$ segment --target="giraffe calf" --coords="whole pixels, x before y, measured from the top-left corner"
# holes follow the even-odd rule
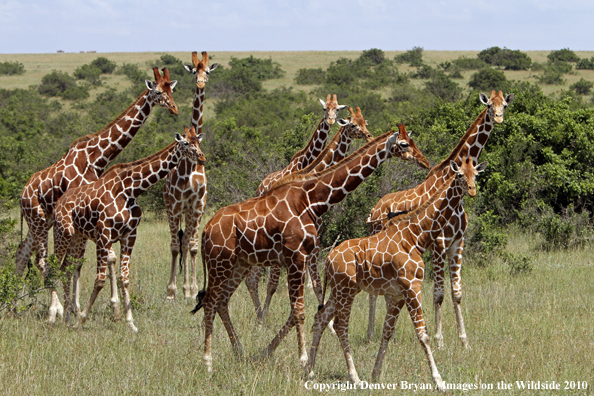
[[[462,205],[462,199],[466,193],[472,196],[476,195],[475,176],[486,168],[486,162],[475,167],[471,157],[467,157],[460,168],[453,160],[450,164],[454,174],[425,204],[410,212],[399,215],[390,220],[382,231],[372,236],[345,241],[330,252],[326,262],[326,282],[330,283],[331,291],[329,300],[315,316],[315,331],[306,371],[312,376],[317,351],[322,334],[329,321],[334,318],[334,327],[342,346],[351,381],[357,385],[361,382],[354,365],[348,340],[348,326],[352,304],[355,296],[362,290],[375,295],[384,295],[387,303],[387,312],[384,324],[383,337],[372,374],[373,381],[378,380],[389,340],[393,335],[395,324],[401,309],[406,304],[419,340],[426,354],[434,381],[438,389],[444,389],[444,383],[435,365],[422,312],[421,289],[424,273],[423,252],[434,244],[438,237],[447,249],[457,249],[456,242],[466,220]]]

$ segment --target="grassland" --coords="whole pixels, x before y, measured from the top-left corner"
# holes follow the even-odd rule
[[[301,377],[294,330],[269,360],[257,363],[235,358],[222,322],[216,319],[213,340],[214,373],[208,374],[201,358],[203,345],[202,311],[195,316],[188,314],[195,302],[179,298],[182,281],[178,278],[178,301],[170,304],[164,302],[170,261],[168,228],[164,222],[149,218],[142,224],[132,259],[131,280],[135,303],[134,316],[139,332],[134,335],[124,323],[112,321],[108,290],[103,290],[96,303],[91,318],[82,329],[72,328],[61,322],[51,326],[45,323],[47,305],[38,304],[38,309],[21,314],[18,318],[4,317],[0,323],[0,386],[5,395],[128,394],[207,395],[312,394]],[[578,251],[544,253],[538,250],[541,240],[512,229],[508,251],[530,255],[534,262],[533,272],[513,276],[503,263],[480,269],[468,263],[463,270],[463,311],[472,350],[465,350],[457,340],[454,315],[448,299],[444,305],[445,349],[433,352],[443,379],[449,384],[492,384],[495,390],[451,391],[447,394],[593,394],[594,378],[594,287],[590,279],[594,264],[594,246]],[[417,340],[409,316],[403,312],[385,360],[380,383],[401,385],[401,381],[417,384],[431,384],[431,378],[424,354]],[[231,300],[231,314],[247,355],[255,355],[266,346],[289,315],[286,283],[281,282],[266,325],[256,326],[253,308],[246,288],[241,286]],[[369,381],[381,335],[379,324],[372,343],[365,343],[367,298],[363,292],[357,297],[351,318],[350,339],[356,365],[362,380]],[[338,339],[325,333],[316,364],[317,382],[322,383],[344,383],[349,379]],[[95,266],[94,249],[90,243],[82,278],[82,304],[86,303],[91,292]],[[515,381],[555,381],[561,384],[561,391],[517,391]],[[425,317],[432,335],[433,331],[432,281],[427,279],[423,288]],[[306,291],[306,328],[311,328],[317,303],[312,290]],[[565,381],[586,381],[588,390],[564,390]],[[496,390],[500,381],[513,384],[513,390]],[[393,394],[388,391],[359,391],[348,394]],[[379,303],[378,319],[386,313]],[[266,292],[262,283],[261,294]]]

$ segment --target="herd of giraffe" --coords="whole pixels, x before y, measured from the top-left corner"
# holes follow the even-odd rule
[[[376,297],[383,294],[387,307],[381,344],[372,376],[376,381],[401,308],[406,304],[438,390],[445,386],[433,359],[422,311],[421,288],[425,270],[421,254],[428,249],[433,251],[436,345],[443,347],[441,308],[444,296],[445,269],[449,268],[452,297],[461,343],[468,347],[460,303],[462,297],[460,271],[467,217],[463,207],[463,196],[476,194],[475,177],[486,168],[486,163],[476,165],[495,123],[502,123],[505,108],[514,98],[492,90],[490,98],[480,93],[480,100],[486,106],[448,157],[430,170],[425,181],[412,189],[388,194],[379,201],[369,214],[370,236],[348,240],[333,248],[326,258],[323,286],[316,266],[320,245],[318,234],[323,214],[351,193],[384,162],[394,156],[429,170],[430,164],[416,146],[403,124],[375,138],[370,134],[360,108],[349,108],[349,118],[338,118],[338,112],[348,106],[338,104],[336,94],[321,101],[325,114],[305,148],[295,154],[287,167],[264,178],[254,198],[219,209],[203,228],[201,249],[205,287],[198,292],[196,269],[200,222],[205,210],[207,191],[204,153],[200,150],[205,86],[217,63],[209,64],[208,53],[192,53],[192,64],[183,66],[195,76],[196,86],[191,123],[182,134],[175,133],[175,141],[153,155],[130,163],[107,167],[134,137],[156,104],[175,114],[179,113],[171,93],[177,81],[171,81],[167,69],[153,68],[155,82],[146,80],[146,89],[122,114],[100,131],[75,140],[65,155],[52,166],[33,175],[21,194],[21,212],[28,225],[28,234],[17,250],[16,271],[21,275],[33,251],[35,264],[44,277],[48,277],[48,233],[54,227],[55,256],[66,272],[62,307],[56,290],[52,290],[48,319],[51,324],[61,315],[68,323],[75,312],[82,327],[110,271],[111,301],[115,316],[120,316],[113,244],[120,242],[120,280],[126,321],[131,330],[136,331],[131,310],[129,287],[130,259],[142,213],[136,198],[161,179],[165,178],[163,194],[171,233],[171,275],[166,291],[166,302],[176,299],[176,262],[179,254],[185,272],[184,297],[198,300],[192,314],[203,308],[205,329],[204,358],[208,371],[212,371],[211,343],[215,316],[218,312],[237,355],[243,356],[242,346],[229,315],[229,300],[244,279],[256,308],[257,321],[263,322],[278,284],[282,267],[286,268],[291,311],[286,322],[259,358],[270,356],[293,326],[297,332],[300,364],[311,377],[322,332],[335,320],[334,328],[341,343],[351,382],[360,383],[348,342],[348,324],[353,299],[362,289],[370,294],[368,338],[373,334]],[[87,239],[96,243],[97,271],[93,291],[86,307],[80,311],[78,282]],[[315,318],[313,343],[309,355],[306,351],[304,289],[306,273],[310,276],[320,306]],[[257,293],[263,266],[270,269],[264,308]],[[367,142],[348,156],[353,139],[363,139]],[[328,143],[331,127],[335,122],[341,127]],[[324,304],[327,285],[331,286],[329,300]],[[185,233],[181,232],[182,216],[186,224]]]

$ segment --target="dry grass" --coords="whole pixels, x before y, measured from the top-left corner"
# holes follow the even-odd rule
[[[294,330],[270,359],[259,363],[236,359],[221,321],[216,319],[213,340],[214,373],[208,374],[201,358],[203,341],[202,312],[193,317],[189,313],[195,302],[179,299],[171,305],[164,302],[170,257],[168,228],[164,222],[147,220],[142,224],[132,259],[131,281],[134,298],[140,305],[133,311],[139,333],[133,334],[124,323],[111,321],[108,290],[103,290],[95,304],[91,318],[82,329],[73,329],[61,323],[51,326],[45,324],[46,306],[17,317],[0,319],[0,385],[5,395],[78,394],[230,394],[312,394],[304,386],[299,367]],[[563,391],[564,381],[586,381],[593,387],[594,335],[594,287],[590,279],[594,264],[592,247],[582,250],[547,254],[536,251],[538,239],[512,230],[509,251],[530,254],[534,260],[534,271],[529,274],[512,276],[504,264],[494,264],[488,268],[465,267],[463,274],[464,293],[463,308],[471,350],[465,350],[457,340],[454,317],[450,304],[444,304],[445,349],[434,351],[435,359],[444,381],[453,384],[496,384],[501,381],[514,384],[514,389],[500,394],[532,394],[515,390],[515,381],[555,381],[561,384],[563,394],[592,394],[592,390],[577,392]],[[241,285],[231,301],[231,315],[247,355],[254,355],[264,348],[287,318],[289,311],[286,286],[281,282],[266,325],[258,328],[247,289]],[[416,338],[409,316],[403,312],[384,362],[382,383],[432,383],[424,354]],[[372,343],[365,343],[367,297],[363,292],[355,301],[351,319],[350,340],[357,368],[362,379],[369,381],[381,335],[379,324]],[[316,364],[317,381],[321,383],[347,382],[348,378],[345,362],[337,339],[325,333]],[[94,277],[94,248],[89,243],[88,260],[83,271],[82,304],[88,300]],[[426,321],[433,335],[432,281],[427,280],[424,287]],[[317,302],[312,290],[306,291],[306,328],[311,328]],[[383,304],[379,304],[378,319],[386,313]],[[490,394],[494,391],[479,391],[471,394]],[[374,391],[373,394],[393,394],[387,391]],[[461,391],[451,391],[447,394],[465,394]],[[179,297],[182,282],[178,277]],[[370,394],[368,390],[354,394]]]

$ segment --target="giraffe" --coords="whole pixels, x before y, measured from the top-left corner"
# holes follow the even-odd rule
[[[502,124],[505,109],[514,99],[513,93],[504,97],[502,91],[497,92],[493,90],[489,98],[482,92],[479,96],[481,102],[487,106],[479,115],[447,158],[431,170],[424,182],[411,189],[388,194],[381,198],[371,211],[369,218],[371,235],[378,232],[382,229],[382,223],[375,221],[388,213],[414,209],[428,199],[446,180],[452,173],[448,162],[452,160],[461,165],[462,159],[469,155],[478,160],[482,151],[488,140],[495,123]],[[449,269],[453,304],[457,322],[459,339],[465,347],[469,347],[460,305],[462,296],[460,272],[463,247],[463,231],[459,249],[448,256],[438,240],[433,250],[432,258],[434,269],[434,298],[436,329],[435,339],[439,348],[444,348],[441,307],[444,297],[445,268],[449,259]],[[377,295],[369,295],[369,321],[367,335],[367,341],[371,340],[374,330],[375,306]]]
[[[382,339],[372,374],[372,381],[377,381],[389,341],[393,334],[396,321],[402,307],[406,304],[421,345],[425,352],[436,388],[444,390],[444,383],[438,371],[433,357],[423,316],[421,300],[421,287],[424,276],[424,264],[421,254],[440,238],[446,249],[456,251],[468,218],[463,211],[463,197],[467,192],[471,197],[476,195],[475,177],[486,168],[486,163],[475,166],[472,157],[467,157],[460,166],[452,160],[449,165],[454,174],[422,205],[410,212],[398,215],[389,220],[382,231],[367,237],[347,240],[331,251],[327,258],[325,284],[329,283],[331,290],[329,301],[319,310],[315,317],[313,341],[305,371],[311,377],[320,340],[328,321],[335,317],[334,327],[341,343],[350,379],[356,386],[361,383],[354,364],[348,341],[348,329],[351,307],[355,296],[362,290],[375,295],[385,295],[388,308],[385,320]]]
[[[347,154],[353,139],[366,139],[368,143],[373,137],[366,128],[368,124],[362,115],[361,109],[356,106],[356,112],[349,106],[350,117],[346,119],[336,119],[341,127],[317,158],[307,167],[295,173],[303,174],[310,173],[317,173],[321,172],[345,158]],[[282,266],[273,265],[269,271],[269,278],[267,286],[267,294],[264,307],[261,307],[258,294],[258,287],[261,271],[258,267],[252,267],[249,272],[245,281],[255,306],[256,307],[257,319],[259,323],[263,323],[267,314],[271,300],[278,287]],[[308,270],[315,286],[315,292],[320,304],[323,303],[321,294],[321,290],[317,268],[317,260],[318,252],[316,251],[311,255],[312,261],[308,265]],[[428,162],[419,161],[420,166],[427,169],[430,167]],[[407,130],[400,130],[403,137],[408,135]]]
[[[208,275],[208,286],[200,291],[197,298],[198,302],[192,313],[204,307],[205,339],[204,357],[208,370],[212,372],[211,344],[214,318],[217,312],[223,321],[234,349],[241,357],[243,349],[232,324],[228,310],[229,298],[246,276],[250,266],[267,266],[279,264],[287,267],[291,313],[286,323],[262,354],[261,358],[271,355],[278,345],[294,325],[297,329],[300,360],[303,367],[307,359],[303,329],[304,313],[303,289],[306,265],[317,244],[317,230],[323,214],[332,206],[341,201],[370,175],[386,159],[395,156],[415,162],[424,157],[411,141],[401,139],[399,132],[389,131],[363,146],[338,164],[319,174],[296,175],[287,177],[278,182],[264,195],[219,209],[205,226],[202,236],[202,253],[204,273]]]
[[[285,177],[304,168],[314,161],[323,149],[328,138],[330,129],[336,119],[338,112],[347,106],[338,104],[336,94],[331,97],[329,93],[325,102],[321,99],[319,99],[325,111],[323,117],[307,145],[293,156],[290,163],[284,169],[272,173],[265,177],[259,186],[256,192],[256,196],[262,196],[267,192],[271,185]]]
[[[170,278],[167,288],[166,301],[173,301],[177,290],[176,281],[176,260],[181,248],[181,260],[184,270],[184,281],[183,290],[186,298],[195,297],[198,291],[196,268],[196,257],[198,250],[199,225],[205,209],[207,193],[207,181],[204,166],[199,162],[193,161],[189,158],[183,158],[165,179],[163,194],[171,236],[171,250],[172,256]],[[218,67],[217,62],[210,65],[207,52],[202,52],[202,61],[198,57],[197,52],[192,52],[192,65],[183,65],[187,70],[196,76],[196,89],[193,106],[191,126],[196,129],[198,134],[202,134],[203,107],[204,103],[205,85],[208,81],[209,73]],[[185,216],[186,229],[181,240],[178,236],[182,216]],[[190,256],[190,268],[186,263],[189,250]]]
[[[185,127],[185,136],[176,133],[174,142],[153,155],[131,163],[117,165],[111,168],[100,178],[94,182],[69,189],[58,201],[55,207],[54,234],[56,259],[62,264],[62,270],[68,269],[69,257],[76,259],[83,257],[86,240],[95,241],[97,254],[97,273],[93,291],[87,305],[79,315],[79,325],[83,326],[98,294],[105,284],[107,267],[114,264],[116,257],[110,253],[113,244],[120,241],[120,278],[124,303],[126,323],[136,333],[131,310],[129,288],[129,277],[130,259],[137,234],[137,228],[141,219],[142,212],[137,203],[137,198],[146,190],[168,174],[175,165],[183,158],[196,162],[204,163],[205,158],[200,148],[201,135],[196,135],[195,128]],[[64,282],[65,318],[68,323],[70,317],[70,286],[68,280]]]
[[[20,197],[21,215],[27,222],[29,229],[25,239],[16,251],[16,273],[21,276],[32,251],[36,252],[35,264],[45,278],[49,269],[46,265],[49,231],[53,224],[53,213],[55,203],[68,189],[97,180],[103,173],[109,164],[126,146],[136,134],[148,117],[155,104],[165,108],[172,114],[178,114],[178,108],[172,97],[172,91],[178,81],[170,81],[168,69],[164,68],[162,77],[157,67],[153,67],[155,82],[145,81],[147,89],[123,112],[115,120],[99,131],[76,139],[62,158],[51,166],[34,174],[26,184]],[[48,322],[53,323],[57,314],[61,315],[63,310],[56,295],[52,295]],[[119,301],[115,288],[112,292],[112,304],[114,311],[118,311]],[[77,281],[77,274],[75,274],[75,296],[78,296]]]

